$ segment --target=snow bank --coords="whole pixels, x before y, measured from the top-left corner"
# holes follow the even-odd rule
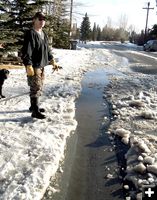
[[[59,166],[59,161],[64,159],[64,152],[66,145],[66,138],[75,131],[77,124],[75,117],[75,99],[79,96],[81,89],[81,79],[84,73],[88,70],[92,70],[98,67],[110,67],[109,63],[114,61],[114,56],[106,50],[102,49],[94,50],[82,48],[79,50],[61,50],[53,49],[54,56],[59,62],[63,69],[52,74],[52,66],[45,66],[45,82],[43,90],[43,94],[40,99],[41,107],[45,107],[47,119],[42,120],[32,119],[28,109],[30,105],[28,93],[26,94],[29,90],[26,79],[25,69],[10,70],[10,77],[5,81],[4,88],[4,94],[8,97],[20,95],[7,101],[1,101],[0,120],[1,127],[0,132],[0,180],[1,184],[0,191],[0,200],[11,200],[15,199],[26,200],[37,200],[41,199],[49,183],[50,178],[53,178]]]
[[[156,185],[157,181],[157,136],[156,132],[157,126],[156,122],[157,106],[157,96],[156,89],[153,87],[157,84],[156,82],[157,78],[155,75],[151,76],[148,75],[138,74],[138,78],[133,72],[130,75],[128,72],[128,77],[120,77],[116,79],[113,78],[108,88],[107,95],[107,99],[111,102],[113,106],[112,108],[113,120],[111,124],[109,133],[119,137],[123,143],[129,146],[129,151],[125,154],[126,164],[126,175],[124,178],[124,182],[128,181],[134,184],[135,188],[129,188],[128,193],[128,198],[138,199],[142,198],[142,187],[146,185]]]
[[[32,119],[28,110],[29,106],[29,97],[25,93],[29,91],[26,80],[25,69],[10,70],[10,76],[6,81],[4,85],[4,93],[7,97],[14,96],[21,94],[19,97],[13,98],[7,101],[1,101],[0,120],[1,125],[0,134],[0,180],[1,184],[0,191],[0,200],[13,200],[17,199],[24,200],[37,200],[41,199],[49,183],[50,178],[54,178],[60,160],[64,159],[64,150],[66,146],[66,138],[75,131],[77,124],[75,117],[75,99],[79,96],[81,89],[81,80],[84,73],[88,70],[92,70],[101,67],[108,69],[110,74],[111,82],[105,90],[104,97],[108,99],[112,105],[113,120],[109,132],[115,136],[121,138],[124,143],[130,147],[125,157],[127,163],[125,180],[129,180],[135,185],[136,190],[128,195],[127,200],[133,195],[141,199],[141,191],[142,185],[156,183],[157,165],[157,138],[156,131],[157,95],[154,86],[157,85],[157,77],[153,76],[138,74],[129,71],[127,59],[119,57],[107,50],[103,49],[105,45],[98,43],[95,45],[92,43],[88,45],[83,44],[78,46],[78,50],[53,50],[54,56],[59,62],[63,69],[52,74],[51,66],[46,66],[45,71],[46,78],[42,97],[40,98],[41,106],[45,108],[47,118],[43,120]],[[113,69],[125,72],[126,76],[122,76],[118,73],[114,74]],[[129,185],[123,185],[129,191]]]

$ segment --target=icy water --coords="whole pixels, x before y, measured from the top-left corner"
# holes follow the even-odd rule
[[[109,106],[107,102],[103,98],[104,87],[109,83],[108,77],[109,73],[116,73],[113,71],[109,71],[101,68],[94,71],[87,72],[82,81],[82,91],[80,96],[76,103],[76,119],[78,123],[77,132],[71,136],[68,140],[65,155],[65,160],[62,166],[63,172],[58,171],[56,180],[50,185],[56,189],[55,193],[48,192],[45,199],[58,200],[109,200],[115,198],[113,200],[122,199],[122,193],[120,184],[117,173],[117,162],[115,154],[112,150],[110,142],[106,133],[108,127],[110,123],[110,117]],[[112,180],[106,178],[108,174],[112,174]]]

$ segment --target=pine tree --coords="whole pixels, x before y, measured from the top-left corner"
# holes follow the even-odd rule
[[[157,37],[157,24],[154,24],[151,30],[150,31],[150,35],[154,38],[156,39]]]
[[[95,41],[97,40],[97,34],[98,36],[96,25],[96,24],[95,22],[93,27],[92,34],[92,40]]]
[[[89,17],[88,17],[86,12],[84,19],[83,17],[83,20],[81,24],[80,33],[80,39],[86,43],[86,41],[91,39],[91,31]]]
[[[50,38],[50,43],[55,45],[55,47],[63,47],[63,48],[68,46],[69,38],[68,39],[69,26],[67,18],[65,21],[65,19],[67,15],[66,7],[67,3],[67,0],[55,0],[51,1],[47,0],[0,0],[0,32],[1,30],[0,39],[0,44],[3,45],[5,51],[17,51],[21,48],[23,39],[23,36],[25,31],[32,26],[32,18],[37,11],[43,11],[46,15],[47,18],[46,23],[44,29],[47,33],[49,38]]]
[[[69,48],[69,38],[68,34],[69,30],[69,24],[66,20],[62,20],[62,21],[58,18],[59,19],[55,19],[53,26],[53,47],[60,48]]]
[[[68,12],[67,9],[67,0],[55,0],[53,6],[53,10],[52,14],[49,15],[50,19],[49,20],[50,23],[49,24],[48,30],[49,28],[48,34],[49,38],[51,35],[52,41],[52,43],[53,47],[60,48],[69,48],[69,35],[68,37],[69,29],[69,22],[67,19]]]
[[[98,24],[97,29],[97,41],[101,41],[102,40],[101,35],[101,29]]]
[[[32,17],[35,13],[36,11],[41,10],[42,10],[42,6],[46,3],[42,0],[13,0],[1,0],[0,3],[0,23],[1,21],[0,28],[1,33],[0,38],[0,43],[4,46],[6,51],[12,51],[17,50],[21,47],[23,36],[24,33],[26,29],[30,27],[32,23]]]

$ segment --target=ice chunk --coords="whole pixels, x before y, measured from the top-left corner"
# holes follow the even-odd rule
[[[145,107],[145,103],[143,101],[139,100],[133,100],[129,102],[129,105],[133,107]]]
[[[123,128],[119,128],[115,130],[115,134],[121,137],[130,137],[128,136],[132,133],[130,131]]]
[[[146,166],[142,163],[137,164],[134,168],[134,171],[138,172],[142,174],[146,172]]]
[[[155,162],[155,158],[150,156],[146,156],[144,159],[144,163],[152,165],[150,164],[153,164]]]
[[[157,174],[157,163],[156,163],[152,165],[148,165],[147,168],[148,172],[150,172],[156,174]]]
[[[142,117],[146,119],[155,119],[156,117],[156,112],[155,112],[151,110],[144,110],[146,111],[142,111],[140,115]]]

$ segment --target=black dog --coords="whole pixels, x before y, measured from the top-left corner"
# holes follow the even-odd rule
[[[5,69],[1,69],[0,72],[0,98],[5,98],[4,94],[3,96],[2,93],[2,87],[4,83],[5,79],[7,79],[9,74],[9,70]]]

